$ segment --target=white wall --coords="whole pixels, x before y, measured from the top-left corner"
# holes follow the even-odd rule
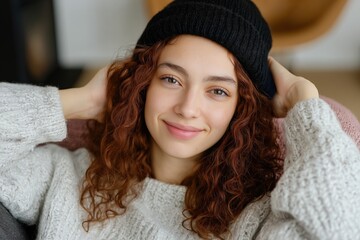
[[[100,66],[108,63],[116,57],[124,55],[124,51],[133,47],[146,24],[147,19],[146,17],[145,0],[54,0],[55,4],[60,60],[61,63],[66,66],[76,66],[81,65],[90,66]],[[360,14],[357,13],[360,9],[360,0],[348,0],[348,3],[334,28],[324,36],[312,42],[299,47],[292,51],[290,56],[293,67],[297,69],[360,69]]]
[[[115,58],[120,55],[124,55],[123,51],[132,48],[136,42],[146,24],[146,11],[143,0],[54,0],[60,61],[64,66],[97,66],[106,64]]]

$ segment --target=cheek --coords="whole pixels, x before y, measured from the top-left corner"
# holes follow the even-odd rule
[[[234,108],[225,109],[223,108],[218,111],[215,111],[208,113],[209,118],[211,127],[214,131],[216,129],[219,134],[223,134],[226,130],[233,116],[234,112]]]
[[[149,90],[148,88],[145,104],[145,119],[147,126],[157,124],[156,122],[159,116],[160,115],[168,110],[171,106],[171,101],[167,95],[156,86],[152,85],[150,85]]]
[[[145,120],[148,127],[149,129],[149,124],[153,124],[152,123],[154,116],[155,115],[157,114],[157,109],[159,109],[158,103],[159,105],[158,98],[156,98],[156,94],[153,89],[153,88],[150,87],[148,90],[145,102]]]
[[[166,100],[166,96],[156,87],[152,87],[150,86],[148,90],[146,99],[145,104],[145,117],[147,116],[160,114],[163,110],[168,108],[168,101],[164,101],[165,98]]]

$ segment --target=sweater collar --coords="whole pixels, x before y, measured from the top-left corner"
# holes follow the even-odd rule
[[[184,208],[184,201],[186,190],[187,189],[185,186],[170,184],[148,177],[144,180],[143,185],[143,189],[141,198],[143,198],[146,202],[150,203],[154,203],[156,206],[153,207],[161,206],[167,208],[167,207],[174,208]]]

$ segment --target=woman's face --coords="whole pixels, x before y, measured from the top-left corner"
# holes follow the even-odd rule
[[[164,48],[159,59],[157,69],[148,89],[145,107],[145,119],[147,127],[152,137],[152,154],[177,158],[187,158],[196,159],[202,153],[216,143],[224,134],[232,118],[236,107],[238,96],[236,76],[231,54],[223,47],[205,38],[188,35],[183,35],[178,37]]]

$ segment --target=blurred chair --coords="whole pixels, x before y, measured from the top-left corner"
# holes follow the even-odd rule
[[[338,19],[347,1],[348,0],[300,0],[302,1],[294,0],[255,0],[253,1],[257,6],[270,26],[273,37],[273,51],[277,51],[287,49],[313,40],[327,33],[334,25]]]

